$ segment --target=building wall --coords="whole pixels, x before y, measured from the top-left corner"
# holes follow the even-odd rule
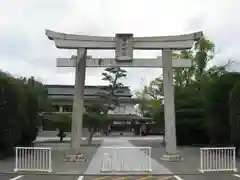
[[[137,111],[135,107],[134,108],[134,104],[120,104],[120,106],[115,108],[114,110],[109,112],[109,114],[137,114]]]
[[[119,99],[119,106],[113,110],[109,112],[109,117],[111,117],[113,122],[112,128],[116,131],[123,131],[130,132],[133,130],[131,124],[132,120],[136,120],[136,116],[141,120],[140,114],[137,110],[136,105],[138,101],[131,98],[132,95],[130,89],[127,87],[123,87],[115,91]],[[47,85],[45,86],[48,90],[48,96],[52,103],[53,108],[53,112],[72,112],[73,101],[74,91],[74,86],[56,85]],[[85,107],[90,104],[97,103],[103,103],[106,101],[95,94],[103,91],[103,86],[99,87],[100,86],[85,86],[84,93],[84,103]],[[83,128],[83,136],[88,136],[88,128]],[[139,122],[138,125],[140,126]]]
[[[72,112],[72,108],[74,91],[74,86],[68,85],[45,85],[45,86],[48,90],[48,96],[51,100],[53,104],[53,111],[58,112]],[[118,94],[121,105],[114,110],[109,112],[111,114],[139,114],[134,106],[136,105],[135,100],[130,98],[132,97],[131,90],[130,91],[129,87],[122,87],[115,91],[117,96]],[[86,106],[93,103],[95,101],[99,100],[99,96],[96,96],[96,93],[103,92],[105,88],[107,92],[107,86],[85,86],[84,93],[84,103]]]
[[[137,110],[134,106],[134,104],[120,104],[120,106],[115,108],[114,110],[110,110],[109,113],[110,114],[134,114],[138,115],[139,114]],[[57,105],[53,106],[54,108],[54,112],[72,112],[72,105]],[[84,110],[85,112],[85,107]]]
[[[45,86],[48,90],[48,95],[73,95],[74,93],[74,86],[68,85],[45,85]],[[107,92],[107,86],[85,86],[84,93],[85,96],[89,96],[96,95],[96,93],[100,93],[105,91],[104,89],[105,87]],[[122,87],[118,89],[117,89],[115,93],[120,96],[132,96],[130,89],[127,87]]]

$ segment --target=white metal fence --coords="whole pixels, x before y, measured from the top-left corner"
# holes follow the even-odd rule
[[[102,147],[102,151],[103,153],[101,161],[101,172],[150,172],[152,171],[151,164],[151,147]]]
[[[235,152],[236,148],[234,147],[220,147],[216,148],[200,148],[200,171],[203,172],[214,172],[233,171],[237,171],[236,164],[236,157]]]
[[[16,152],[15,167],[14,171],[28,171],[47,172],[51,172],[52,170],[51,148],[41,147],[16,147]]]

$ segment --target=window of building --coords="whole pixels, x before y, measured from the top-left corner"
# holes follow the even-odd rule
[[[122,122],[118,121],[113,121],[113,124],[122,124]]]
[[[65,112],[69,112],[66,110],[68,110],[66,106],[62,106],[62,111]]]
[[[117,113],[125,113],[125,108],[127,107],[123,106],[119,106],[121,107],[117,107],[115,111]]]
[[[131,124],[131,121],[126,121],[126,124]]]
[[[64,106],[63,109],[64,112],[72,112],[72,106]]]
[[[116,93],[124,93],[124,91],[122,90],[117,90]]]
[[[121,113],[125,113],[125,108],[127,107],[123,106],[119,108],[121,108]]]
[[[120,110],[118,106],[115,110],[114,108],[114,112],[116,113],[119,113]]]
[[[59,110],[59,106],[58,105],[54,105],[53,107],[53,111],[56,112],[60,111]]]
[[[88,107],[86,104],[84,107],[84,111],[85,113]]]

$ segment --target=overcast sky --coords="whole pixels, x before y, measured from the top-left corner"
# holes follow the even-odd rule
[[[215,64],[221,64],[225,62],[229,59],[235,60],[234,70],[240,70],[240,65],[236,62],[240,61],[240,19],[240,0],[124,0],[20,0],[0,0],[0,69],[11,73],[18,76],[35,76],[44,83],[49,84],[73,84],[74,80],[74,72],[73,68],[56,68],[56,57],[68,57],[76,51],[57,49],[55,46],[45,35],[45,29],[49,29],[60,32],[92,35],[113,36],[117,33],[132,33],[136,36],[156,36],[188,33],[196,31],[203,30],[205,36],[214,42],[217,47],[217,56],[214,61]],[[131,85],[133,89],[137,89],[147,83],[155,77],[161,75],[161,69],[128,69],[128,76],[124,83]],[[89,68],[87,71],[86,84],[91,85],[95,85],[104,84],[101,80],[101,75],[102,69]],[[155,57],[162,54],[161,52],[155,51],[134,52],[135,57]],[[114,52],[100,51],[89,51],[88,54],[98,57],[114,57]]]

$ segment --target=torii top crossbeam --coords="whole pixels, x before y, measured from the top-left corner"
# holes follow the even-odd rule
[[[55,44],[57,48],[70,49],[86,48],[89,49],[116,49],[116,38],[114,37],[89,36],[85,35],[80,35],[68,34],[56,32],[50,30],[46,30],[46,34],[50,40],[54,40]],[[147,50],[170,49],[176,50],[191,49],[194,42],[195,41],[201,38],[203,35],[202,31],[198,32],[182,35],[167,36],[145,37],[132,37],[132,45],[133,49]]]

